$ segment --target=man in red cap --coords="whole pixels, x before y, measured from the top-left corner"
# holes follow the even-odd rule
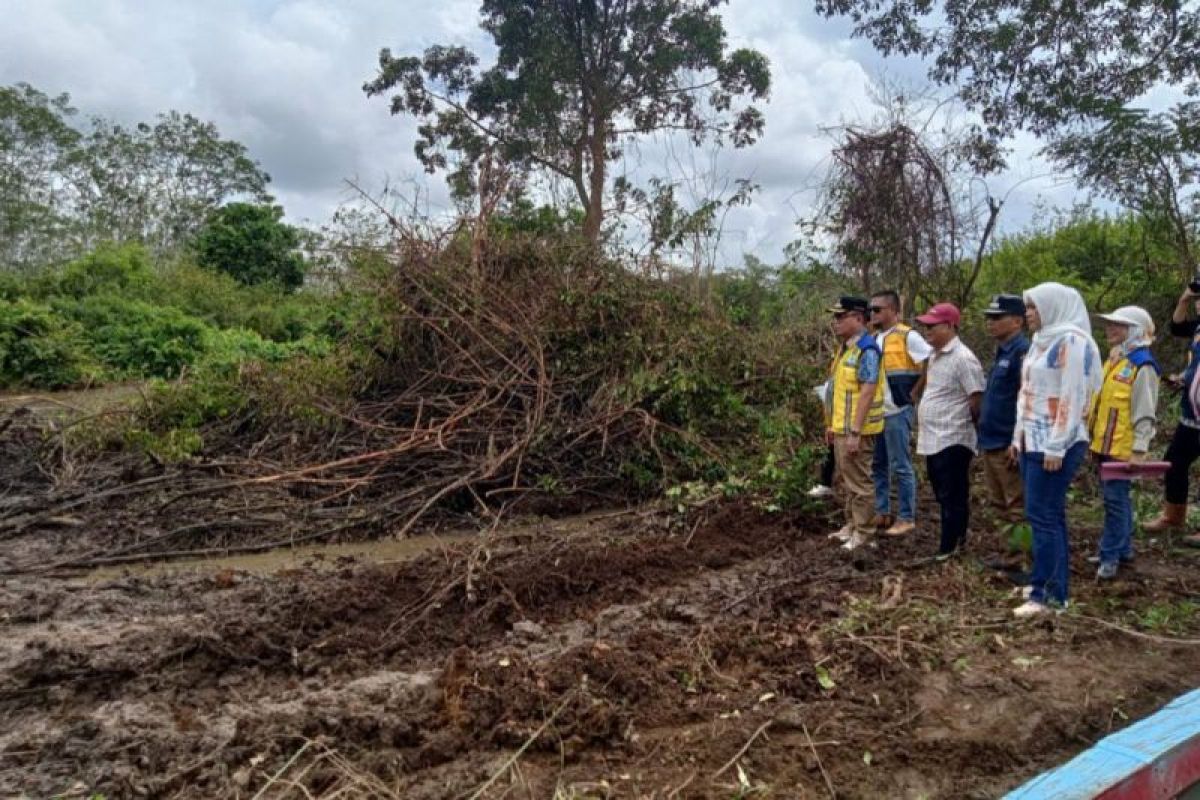
[[[916,453],[925,457],[930,482],[940,507],[941,535],[937,558],[947,559],[965,543],[969,518],[969,478],[971,462],[978,446],[976,430],[982,395],[986,385],[981,364],[975,355],[957,336],[961,316],[957,307],[949,303],[938,303],[916,319],[934,352],[927,362],[923,388],[918,407],[918,433]]]

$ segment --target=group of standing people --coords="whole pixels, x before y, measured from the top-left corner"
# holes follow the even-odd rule
[[[1142,462],[1154,437],[1161,370],[1150,349],[1156,330],[1150,313],[1131,305],[1100,316],[1109,350],[1105,359],[1092,336],[1092,323],[1080,292],[1058,283],[1043,283],[1018,295],[998,295],[982,310],[996,348],[988,373],[958,334],[962,312],[951,303],[937,303],[915,319],[918,330],[902,323],[900,297],[891,290],[863,298],[845,295],[830,310],[838,346],[827,381],[819,390],[825,407],[831,458],[815,495],[828,493],[836,469],[846,500],[846,525],[830,535],[852,551],[877,536],[902,537],[915,530],[917,497],[911,440],[916,427],[915,455],[922,456],[940,513],[940,540],[935,559],[949,559],[965,545],[970,518],[970,476],[973,459],[981,455],[989,500],[1004,522],[1028,521],[1032,534],[1032,567],[1016,617],[1030,617],[1067,606],[1070,552],[1066,513],[1069,486],[1090,452],[1096,464]],[[1188,467],[1200,456],[1200,322],[1187,320],[1192,302],[1200,313],[1200,294],[1189,289],[1181,299],[1169,328],[1173,334],[1192,337],[1191,359],[1183,378],[1183,419],[1169,447],[1165,513],[1144,527],[1153,531],[1182,526],[1186,517]],[[1102,483],[1105,521],[1098,552],[1093,557],[1099,579],[1114,579],[1122,563],[1131,559],[1134,522],[1130,482],[1121,471]],[[1200,546],[1200,533],[1187,540]]]

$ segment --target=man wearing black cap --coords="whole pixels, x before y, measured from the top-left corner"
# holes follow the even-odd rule
[[[884,429],[884,381],[881,352],[878,343],[867,329],[868,303],[862,297],[842,296],[836,306],[829,309],[834,318],[834,331],[841,343],[830,370],[828,440],[833,446],[839,474],[845,489],[847,525],[833,536],[843,540],[845,549],[853,550],[865,543],[874,529],[871,523],[874,517],[874,486],[871,473],[875,439]]]
[[[1017,395],[1020,389],[1023,360],[1030,345],[1023,332],[1025,305],[1020,295],[1002,294],[993,297],[984,311],[987,330],[997,344],[994,362],[989,373],[982,403],[978,434],[978,445],[982,453],[985,479],[991,503],[1006,523],[1015,523],[1023,521],[1023,491],[1019,470],[1008,454],[1015,426]]]

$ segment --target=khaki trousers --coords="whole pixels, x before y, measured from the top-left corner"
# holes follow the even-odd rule
[[[848,437],[844,435],[834,435],[834,452],[837,472],[840,477],[846,499],[845,516],[847,522],[860,534],[869,535],[875,533],[871,523],[875,514],[874,505],[874,485],[871,473],[876,436],[860,436],[858,452],[851,454],[847,448]]]
[[[1015,465],[1009,463],[1007,450],[992,450],[982,452],[985,480],[991,506],[998,511],[1005,521],[1013,523],[1024,521],[1023,486],[1019,470]]]

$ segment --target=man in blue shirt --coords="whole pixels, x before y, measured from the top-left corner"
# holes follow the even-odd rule
[[[829,404],[830,411],[826,434],[827,443],[832,445],[846,500],[846,526],[830,536],[843,541],[843,549],[852,550],[866,543],[875,529],[871,524],[874,513],[874,489],[871,472],[875,441],[884,429],[884,390],[880,349],[874,337],[865,329],[869,305],[864,298],[844,296],[829,311],[833,314],[835,335],[842,341],[830,369]]]
[[[1005,522],[1015,523],[1023,520],[1023,488],[1018,468],[1007,453],[1015,428],[1017,396],[1020,388],[1023,360],[1030,344],[1023,333],[1024,314],[1025,310],[1023,299],[1017,295],[1002,294],[994,297],[984,310],[987,330],[997,344],[995,359],[988,376],[986,389],[983,396],[978,433],[978,443],[982,456],[986,483],[991,504]]]

